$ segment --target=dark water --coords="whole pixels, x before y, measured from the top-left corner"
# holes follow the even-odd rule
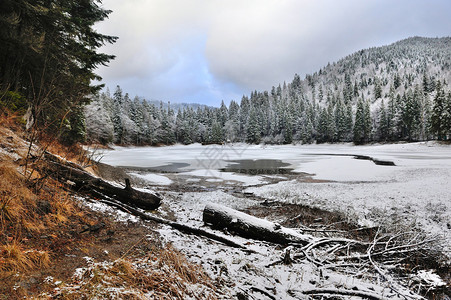
[[[191,165],[188,163],[170,163],[164,165],[153,167],[121,167],[128,170],[130,170],[143,172],[160,173],[178,173],[187,170],[180,170],[187,167]]]
[[[287,168],[291,165],[280,160],[268,159],[258,159],[256,160],[238,160],[228,161],[229,165],[224,168],[220,169],[220,171],[225,172],[231,172],[247,174],[252,175],[257,175],[266,174],[270,175],[279,174],[297,174],[293,172],[293,168]]]
[[[384,166],[395,166],[395,164],[393,161],[389,161],[376,159],[372,157],[366,155],[352,154],[341,154],[325,153],[322,153],[318,154],[311,154],[309,155],[326,156],[350,156],[354,158],[354,159],[363,160],[368,160],[373,162],[374,164]]]

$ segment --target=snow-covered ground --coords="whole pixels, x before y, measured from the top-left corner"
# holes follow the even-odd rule
[[[240,145],[206,146],[199,145],[159,147],[129,148],[120,147],[102,153],[102,162],[115,166],[134,167],[132,174],[148,181],[155,188],[165,189],[165,207],[160,213],[164,215],[170,210],[180,222],[197,227],[202,227],[202,211],[207,203],[216,203],[236,209],[243,209],[257,204],[262,199],[307,205],[344,213],[348,218],[363,225],[416,226],[431,235],[438,235],[442,241],[444,251],[451,257],[450,251],[451,239],[451,194],[449,190],[451,183],[451,146],[433,142],[424,143],[354,146],[349,144],[331,145],[286,145],[280,146]],[[318,287],[320,281],[323,288],[342,286],[352,289],[354,284],[381,293],[381,285],[373,286],[371,276],[358,279],[328,270],[326,275],[316,270],[316,266],[306,262],[290,266],[270,265],[284,253],[270,244],[235,238],[239,243],[245,244],[257,253],[248,254],[172,230],[163,226],[160,232],[164,238],[186,253],[194,261],[201,263],[213,278],[220,277],[231,282],[234,291],[254,289],[254,297],[262,293],[257,290],[266,291],[280,299],[300,298],[295,291],[300,289],[300,281],[303,289]],[[220,169],[244,160],[280,160],[295,172],[309,173],[314,180],[305,180],[305,174],[275,175],[254,175],[220,172]],[[206,182],[215,183],[215,188],[207,191],[182,193],[171,191],[170,186],[178,178],[184,178],[183,185],[200,185]],[[258,199],[239,197],[223,188],[230,183],[240,187],[243,193],[256,195]],[[395,166],[379,165],[368,159],[394,162]],[[365,160],[355,159],[355,155],[366,156]],[[167,171],[170,166],[175,166],[172,173]],[[277,184],[270,181],[277,177]]]

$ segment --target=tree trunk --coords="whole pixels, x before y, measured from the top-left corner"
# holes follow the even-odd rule
[[[204,223],[208,224],[217,229],[222,229],[227,228],[228,232],[233,232],[242,237],[271,242],[284,245],[292,243],[301,244],[305,245],[313,241],[314,237],[307,235],[303,235],[292,229],[283,227],[281,225],[246,214],[233,209],[216,204],[207,204],[203,211],[203,219]]]
[[[44,164],[45,166],[43,171],[47,174],[59,180],[62,179],[71,183],[71,187],[76,191],[83,192],[95,197],[108,199],[114,199],[120,202],[135,206],[141,208],[149,210],[157,209],[160,206],[162,198],[158,193],[145,192],[134,189],[131,187],[129,179],[126,179],[126,188],[119,187],[92,175],[84,170],[77,164],[63,160],[47,152],[46,151]]]

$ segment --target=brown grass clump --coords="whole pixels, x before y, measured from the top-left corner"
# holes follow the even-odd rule
[[[19,112],[14,113],[10,111],[5,107],[0,107],[0,126],[4,126],[12,128],[17,128],[19,124],[24,123],[23,118],[22,120],[23,115]]]
[[[205,274],[203,270],[200,266],[189,263],[186,257],[174,248],[170,244],[158,254],[160,257],[158,260],[158,265],[160,269],[166,266],[175,271],[184,281],[195,284],[200,283],[205,283],[209,281],[209,277]]]
[[[88,154],[86,150],[84,150],[80,144],[74,144],[69,146],[63,145],[57,141],[54,137],[52,137],[45,135],[41,135],[39,138],[39,143],[42,148],[46,150],[67,160],[83,165],[89,164]]]
[[[16,241],[11,242],[13,243],[8,243],[0,247],[1,255],[1,261],[0,268],[2,276],[9,275],[10,272],[16,272],[33,268],[33,263],[22,249],[22,245]]]
[[[27,250],[23,250],[24,246],[19,242],[13,239],[13,241],[4,245],[0,246],[0,279],[8,277],[12,274],[38,268],[45,268],[49,266],[50,262],[50,257],[48,251]]]
[[[61,288],[61,293],[57,296],[63,299],[89,299],[90,297],[107,298],[113,294],[120,299],[184,299],[188,297],[196,299],[216,299],[216,291],[210,279],[204,272],[200,266],[188,262],[184,255],[179,252],[170,245],[163,249],[153,249],[147,257],[133,260],[126,258],[121,258],[111,263],[94,263],[89,267],[78,277],[74,278],[74,282]]]
[[[60,184],[47,178],[37,186],[27,182],[23,176],[18,172],[19,167],[12,164],[0,164],[0,175],[1,179],[0,184],[0,238],[6,234],[13,234],[10,229],[15,228],[17,232],[23,231],[28,234],[36,234],[45,229],[54,228],[66,222],[70,216],[82,216],[81,212],[75,207],[73,201],[71,201],[67,192],[62,189]]]
[[[13,226],[15,227],[35,223],[31,221],[33,212],[36,207],[36,196],[26,185],[23,179],[17,170],[17,166],[11,164],[1,164],[0,167],[0,187],[0,227],[4,233],[8,226]],[[40,224],[35,224],[37,228],[41,228]]]

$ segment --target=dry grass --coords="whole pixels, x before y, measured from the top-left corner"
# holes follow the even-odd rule
[[[205,283],[209,281],[208,277],[200,266],[189,263],[185,256],[171,246],[171,245],[167,245],[167,247],[157,254],[159,258],[157,256],[153,256],[153,258],[158,260],[159,264],[159,268],[166,266],[175,271],[184,281],[195,284],[198,283]]]
[[[62,231],[65,224],[72,218],[84,222],[83,213],[73,201],[68,193],[62,189],[61,184],[48,178],[41,178],[40,174],[29,167],[27,174],[24,169],[24,161],[28,150],[26,142],[17,134],[19,125],[15,128],[10,126],[14,123],[15,115],[2,115],[0,119],[0,246],[0,278],[4,279],[20,273],[21,277],[36,271],[48,268],[51,264],[51,252],[44,243],[39,240],[41,236],[53,236],[58,237],[58,232]],[[24,176],[30,174],[34,176]]]
[[[184,299],[188,298],[197,299],[216,299],[216,290],[210,279],[204,272],[201,267],[188,262],[185,256],[176,250],[169,244],[165,249],[153,249],[147,257],[138,259],[122,258],[110,263],[94,263],[83,272],[79,277],[75,277],[73,282],[61,288],[61,293],[57,296],[63,299],[88,299],[95,296],[101,299],[109,299],[113,294],[115,298],[126,299]]]
[[[51,265],[51,255],[49,249],[39,242],[39,236],[59,231],[64,223],[72,216],[78,216],[82,214],[68,198],[67,193],[62,192],[57,183],[50,181],[45,182],[42,189],[38,190],[26,181],[24,177],[20,172],[21,167],[11,162],[1,161],[0,166],[0,209],[0,279],[7,279],[19,273],[24,276],[38,270],[44,270]]]
[[[45,229],[56,228],[67,221],[69,217],[74,216],[80,217],[82,214],[80,210],[76,208],[68,193],[62,189],[60,184],[50,179],[43,180],[38,187],[26,181],[19,171],[21,167],[11,164],[0,164],[0,175],[1,179],[0,184],[0,235],[5,235],[7,230],[12,228],[32,234],[36,234]],[[12,235],[12,232],[7,233]]]
[[[83,165],[88,163],[88,154],[86,150],[84,150],[80,144],[75,144],[70,146],[66,146],[59,143],[56,138],[45,135],[39,135],[39,143],[42,149],[44,149],[67,160]]]
[[[50,257],[47,251],[28,250],[24,250],[24,245],[16,240],[14,240],[4,245],[0,246],[0,279],[3,279],[19,272],[28,271],[34,269],[40,269],[48,267],[50,264]]]
[[[17,166],[10,163],[5,163],[0,165],[0,176],[2,179],[0,182],[0,227],[3,233],[9,226],[23,226],[27,227],[34,223],[33,227],[40,228],[41,225],[39,220],[33,220],[33,213],[36,209],[36,196],[27,186],[21,175],[18,173]]]
[[[10,112],[7,108],[3,107],[0,107],[0,126],[13,128],[17,128],[19,123],[20,124],[24,122],[22,119],[23,115],[18,113],[19,112],[14,113]]]

